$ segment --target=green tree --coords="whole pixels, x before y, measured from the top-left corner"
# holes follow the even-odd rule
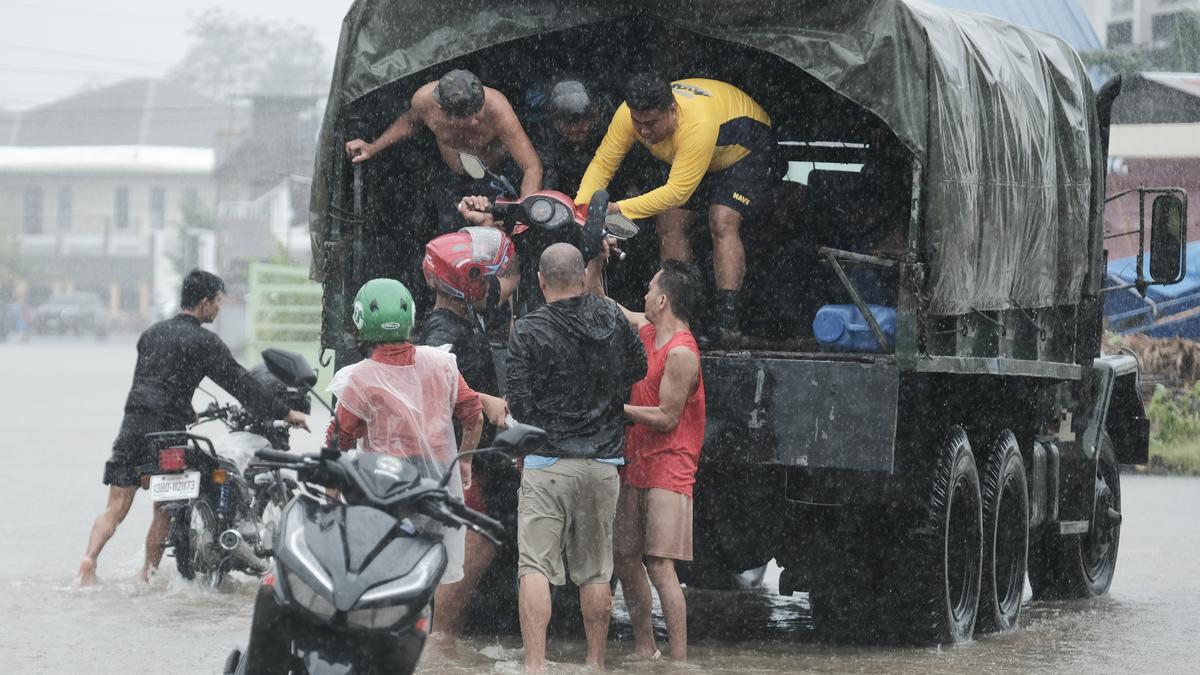
[[[211,8],[193,16],[193,24],[188,31],[193,43],[182,60],[168,71],[167,79],[219,100],[232,96],[254,94],[301,95],[322,93],[328,84],[330,67],[326,61],[323,47],[317,39],[315,29],[292,21],[276,22],[246,18],[221,8]]]

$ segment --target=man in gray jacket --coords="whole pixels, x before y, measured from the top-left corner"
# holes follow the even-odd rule
[[[527,672],[545,673],[545,640],[551,609],[549,586],[566,584],[564,553],[572,581],[579,586],[590,668],[602,669],[612,602],[610,584],[613,568],[612,529],[619,489],[617,466],[623,463],[624,427],[623,409],[632,386],[646,374],[645,348],[615,302],[586,293],[583,255],[572,245],[562,243],[549,246],[540,258],[538,280],[547,303],[517,321],[510,339],[505,392],[514,418],[546,429],[549,440],[543,455],[526,457],[518,504],[518,562],[520,617]]]

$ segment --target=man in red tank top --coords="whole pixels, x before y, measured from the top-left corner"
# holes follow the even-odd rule
[[[647,375],[633,387],[624,415],[635,424],[627,428],[625,449],[626,459],[613,533],[614,563],[634,629],[636,658],[659,659],[652,628],[650,582],[660,595],[673,660],[686,661],[687,649],[686,604],[674,567],[675,560],[692,561],[692,493],[705,429],[705,395],[698,347],[688,325],[700,292],[699,274],[693,265],[669,259],[649,282],[644,314],[622,309],[632,326],[638,330],[647,354]],[[589,264],[589,287],[598,294],[604,294],[598,277],[604,255]]]

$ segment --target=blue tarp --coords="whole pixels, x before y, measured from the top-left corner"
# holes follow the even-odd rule
[[[930,0],[935,4],[948,8],[975,12],[992,15],[1023,26],[1058,36],[1067,42],[1078,52],[1103,50],[1102,43],[1076,0]]]
[[[948,8],[992,15],[1019,25],[1054,35],[1064,40],[1079,53],[1104,50],[1103,44],[1076,0],[929,0],[934,4]],[[1113,74],[1093,66],[1088,71],[1093,84],[1098,87]]]
[[[1144,299],[1133,289],[1108,292],[1105,296],[1105,316],[1112,328],[1122,333],[1144,332],[1155,337],[1200,337],[1200,316],[1171,318],[1180,313],[1200,306],[1200,240],[1187,245],[1187,261],[1195,261],[1187,267],[1184,279],[1180,283],[1168,286],[1149,286]],[[1137,261],[1136,255],[1108,262],[1106,283],[1108,287],[1133,283],[1136,277]],[[1143,259],[1143,276],[1149,279],[1149,254]]]

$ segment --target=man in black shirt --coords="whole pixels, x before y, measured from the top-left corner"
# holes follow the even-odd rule
[[[611,615],[612,529],[619,490],[617,465],[624,463],[624,404],[629,401],[630,388],[646,375],[645,347],[615,302],[585,292],[584,258],[578,249],[564,242],[548,246],[539,259],[538,279],[547,304],[517,319],[510,337],[505,379],[507,400],[516,419],[545,429],[549,441],[540,455],[526,456],[518,502],[519,602],[526,672],[545,672],[546,629],[551,615],[550,585],[564,585],[568,576],[578,586],[587,644],[587,663],[590,669],[603,670],[605,645]]]
[[[137,343],[138,357],[132,384],[125,404],[123,421],[105,469],[103,482],[110,486],[106,509],[94,522],[79,573],[81,586],[94,584],[97,557],[128,512],[140,484],[138,466],[155,463],[154,448],[144,439],[147,433],[185,429],[196,417],[191,402],[196,388],[205,377],[210,378],[252,410],[272,419],[283,419],[295,426],[305,425],[305,415],[288,407],[260,385],[233,357],[229,349],[216,334],[201,327],[217,318],[224,295],[224,284],[217,275],[194,269],[184,279],[181,296],[182,311],[173,318],[156,323],[142,333]],[[156,506],[146,541],[145,560],[142,576],[146,580],[160,561],[169,518]]]
[[[542,184],[548,188],[571,194],[576,190],[589,163],[605,132],[603,117],[611,112],[581,80],[563,79],[553,85],[546,99],[546,118],[533,132],[534,144],[543,160],[544,172]]]
[[[438,237],[427,244],[423,267],[426,282],[436,295],[435,307],[422,318],[416,344],[445,348],[455,355],[459,370],[467,384],[481,396],[489,422],[507,416],[507,405],[500,397],[494,358],[484,324],[478,313],[490,304],[503,304],[515,286],[514,247],[508,236],[495,227],[468,227],[456,232]],[[462,581],[447,585],[439,599],[432,630],[454,636],[461,634],[465,618],[464,612],[480,579],[492,563],[498,551],[489,540],[469,530],[466,535],[464,573]],[[505,462],[489,462],[485,454],[477,458],[472,480],[464,495],[467,506],[500,518],[506,516],[487,506],[497,497],[495,488],[504,484]]]

